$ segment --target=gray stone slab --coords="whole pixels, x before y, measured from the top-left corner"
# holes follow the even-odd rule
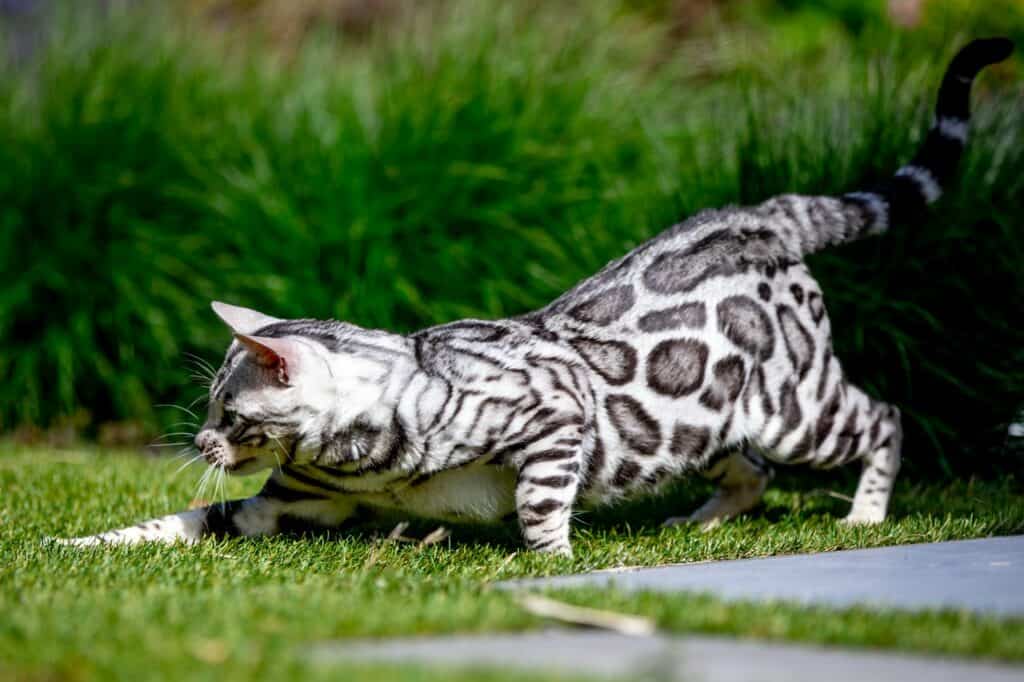
[[[910,610],[955,609],[1004,616],[1024,616],[1024,536],[995,538],[754,559],[710,562],[597,572],[588,574],[505,582],[498,586],[506,588],[554,588],[613,585],[619,589],[709,593],[728,600],[783,601],[841,607],[860,605]]]
[[[356,661],[367,662],[412,663],[449,667],[471,666],[503,669],[540,670],[591,676],[606,676],[632,680],[731,682],[852,682],[921,681],[1020,682],[1024,677],[1024,667],[897,654],[702,637],[632,637],[606,632],[554,630],[519,634],[325,643],[314,646],[311,656],[316,663],[334,665]]]

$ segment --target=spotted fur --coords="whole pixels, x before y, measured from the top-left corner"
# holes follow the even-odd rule
[[[569,519],[576,504],[597,504],[653,490],[666,481],[699,471],[721,486],[713,498],[690,516],[670,519],[715,523],[756,505],[772,472],[765,459],[829,468],[860,460],[864,469],[847,521],[866,524],[883,520],[900,459],[901,428],[898,409],[873,399],[848,381],[832,351],[830,326],[820,290],[802,258],[822,248],[881,233],[935,199],[951,177],[966,138],[970,82],[983,66],[1008,56],[1010,41],[995,39],[972,42],[953,59],[939,91],[935,122],[917,156],[879,188],[832,197],[782,195],[756,206],[706,211],[665,231],[538,311],[511,320],[465,320],[403,336],[333,321],[283,320],[221,303],[213,306],[236,335],[211,388],[209,414],[195,444],[211,464],[239,473],[272,469],[261,493],[252,498],[166,517],[136,527],[71,541],[80,544],[158,539],[193,541],[206,534],[258,535],[342,524],[356,508],[394,510],[435,518],[493,520],[516,515],[527,547],[544,552],[570,553]]]

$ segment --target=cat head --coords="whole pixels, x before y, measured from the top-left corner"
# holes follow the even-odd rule
[[[285,320],[229,304],[213,302],[213,311],[229,326],[234,338],[211,384],[207,417],[194,442],[208,463],[231,473],[245,474],[291,462],[300,463],[315,462],[327,443],[352,427],[356,419],[363,423],[387,419],[393,410],[385,395],[397,364],[405,357],[404,338],[340,322],[303,319]]]

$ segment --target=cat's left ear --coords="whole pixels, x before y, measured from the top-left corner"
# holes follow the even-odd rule
[[[254,358],[258,364],[272,370],[280,383],[288,386],[290,377],[294,375],[299,362],[299,345],[293,340],[286,338],[249,336],[244,334],[234,333],[235,337]]]
[[[244,334],[251,334],[265,327],[282,320],[269,316],[254,310],[217,301],[210,303],[213,310],[234,332]]]

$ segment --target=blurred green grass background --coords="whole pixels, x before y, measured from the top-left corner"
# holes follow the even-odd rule
[[[32,50],[8,29],[0,102],[0,430],[23,440],[87,438],[114,444],[145,440],[183,417],[168,404],[189,405],[203,390],[190,380],[189,354],[217,363],[229,337],[207,306],[212,298],[250,306],[281,316],[332,317],[400,332],[467,316],[494,318],[534,309],[660,230],[701,208],[755,202],[780,192],[837,193],[888,175],[913,152],[928,124],[938,77],[954,50],[972,37],[1004,33],[1024,45],[1024,3],[1013,0],[768,1],[602,0],[595,2],[194,0],[174,10],[154,3],[103,3],[105,10],[51,2]],[[898,227],[885,237],[816,256],[810,263],[825,289],[839,355],[853,380],[904,409],[908,468],[920,476],[999,472],[1022,467],[1007,431],[1024,406],[1024,156],[1020,57],[987,72],[975,88],[975,129],[958,181],[927,221]]]

